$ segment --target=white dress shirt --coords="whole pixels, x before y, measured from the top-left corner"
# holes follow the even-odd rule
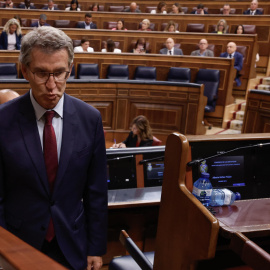
[[[74,52],[84,52],[82,46],[78,46],[74,48]],[[87,50],[87,52],[94,52],[94,49],[92,47],[88,47]]]

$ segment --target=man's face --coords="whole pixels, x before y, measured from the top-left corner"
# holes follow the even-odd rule
[[[34,48],[31,53],[31,57],[32,61],[28,67],[22,65],[22,71],[24,78],[28,80],[32,89],[33,96],[39,105],[46,109],[53,109],[57,104],[64,93],[66,86],[66,81],[56,82],[51,74],[46,82],[42,83],[37,82],[33,73],[31,72],[49,72],[51,73],[56,72],[71,71],[68,65],[68,55],[67,50],[63,49],[51,54],[47,54],[43,52],[36,48]]]
[[[173,39],[169,38],[166,40],[166,47],[169,51],[170,50],[174,47],[174,43]]]
[[[130,12],[135,12],[136,8],[137,10],[137,5],[134,3],[133,2],[130,6]]]
[[[86,41],[81,45],[84,51],[88,51],[87,50],[90,45],[89,41]]]
[[[91,17],[87,17],[86,15],[85,19],[85,23],[88,25],[92,22],[92,18]]]
[[[54,4],[53,2],[49,2],[48,4],[48,8],[51,9],[53,8]]]
[[[198,9],[197,7],[197,14],[201,14],[203,10],[202,8]]]
[[[230,54],[234,53],[236,50],[236,44],[232,42],[230,42],[229,44],[228,42],[227,49],[227,53]]]
[[[258,2],[256,1],[252,1],[250,5],[250,8],[252,11],[257,9],[258,5]]]
[[[223,14],[225,15],[229,15],[230,13],[230,6],[229,5],[225,5],[223,8]]]
[[[208,45],[208,44],[207,40],[203,39],[201,41],[200,39],[199,46],[199,47],[201,51],[205,51],[207,49]]]
[[[40,26],[44,26],[46,22],[46,20],[42,19],[40,19],[39,22]]]

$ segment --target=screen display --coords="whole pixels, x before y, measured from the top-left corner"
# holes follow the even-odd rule
[[[149,161],[144,164],[144,171],[145,187],[155,186],[159,186],[162,185],[164,169],[164,162],[162,161]]]

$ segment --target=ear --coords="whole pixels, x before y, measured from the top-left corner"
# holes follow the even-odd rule
[[[24,78],[29,81],[28,71],[27,67],[23,64],[21,66],[21,70]]]
[[[73,63],[70,65],[70,69],[69,72],[70,72],[67,78],[68,79],[70,77],[72,70],[74,64]]]

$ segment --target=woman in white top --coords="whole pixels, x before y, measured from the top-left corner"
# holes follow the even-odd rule
[[[85,39],[82,39],[81,42],[81,46],[78,46],[74,48],[74,52],[94,52],[94,49],[92,47],[88,47],[90,46],[90,41]]]
[[[166,7],[167,9],[167,6],[165,2],[159,2],[157,6],[157,9],[155,10],[151,10],[151,14],[167,14]]]
[[[116,48],[115,49],[115,44],[113,40],[109,39],[108,39],[105,45],[105,41],[104,44],[105,46],[106,44],[106,48],[104,48],[100,51],[103,52],[105,53],[106,52],[121,53],[121,50]]]
[[[80,11],[82,10],[78,7],[79,5],[77,0],[72,0],[70,4],[70,7],[68,7],[64,10],[69,11]]]
[[[3,50],[20,50],[21,46],[21,37],[22,39],[21,31],[21,27],[17,20],[14,18],[12,18],[6,23],[1,34],[0,39],[0,49]]]
[[[176,29],[176,25],[174,21],[169,21],[164,31],[167,32],[173,32],[178,33],[180,32]]]

